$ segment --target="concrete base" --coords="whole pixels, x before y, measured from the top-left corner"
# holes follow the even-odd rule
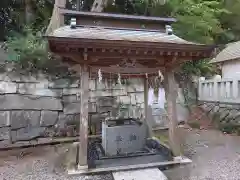
[[[136,170],[143,169],[160,167],[172,165],[178,165],[187,164],[192,162],[191,160],[185,157],[175,157],[173,161],[159,162],[142,164],[138,164],[125,166],[114,166],[106,168],[105,168],[85,169],[80,166],[80,169],[69,169],[68,172],[69,175],[79,175],[96,173],[109,172],[125,171],[130,170]]]
[[[192,159],[191,161],[190,159],[183,156],[176,156],[178,157],[174,157],[174,161],[176,161],[177,163],[177,161],[181,163],[181,164],[186,163],[192,163]]]
[[[78,165],[78,169],[81,170],[88,170],[88,166],[87,165],[83,166],[84,165]]]
[[[88,173],[89,170],[87,164],[86,166],[78,165],[77,168],[77,172],[78,170],[79,174],[84,174]],[[74,174],[76,171],[76,169],[69,169],[68,172],[69,176],[71,174]]]

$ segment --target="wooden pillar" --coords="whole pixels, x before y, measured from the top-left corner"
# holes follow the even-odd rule
[[[152,111],[151,106],[148,105],[148,88],[149,90],[148,83],[148,79],[146,78],[144,78],[144,104],[145,116],[145,120],[148,127],[148,136],[150,139],[153,135],[152,126],[152,120],[153,122],[152,115],[151,117]]]
[[[148,102],[148,82],[147,78],[144,78],[144,106],[145,120],[147,119],[146,116],[147,118],[147,114]]]
[[[87,163],[88,145],[88,108],[89,90],[89,70],[87,66],[82,66],[81,69],[81,89],[82,89],[81,93],[80,120],[80,135],[79,154],[79,168],[86,169],[84,168],[88,168]]]
[[[174,71],[170,69],[167,69],[165,73],[165,80],[164,78],[165,86],[165,90],[167,102],[167,108],[169,124],[169,136],[170,146],[175,156],[180,156],[181,154],[181,148],[179,135],[178,131],[178,127],[177,114],[176,102],[178,91],[177,83],[175,81],[174,75]]]

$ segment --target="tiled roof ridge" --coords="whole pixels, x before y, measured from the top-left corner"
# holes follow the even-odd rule
[[[240,41],[235,41],[237,42],[231,42],[233,43],[226,44],[226,46],[223,50],[218,53],[216,57],[211,60],[211,63],[218,63],[231,60],[240,59]]]

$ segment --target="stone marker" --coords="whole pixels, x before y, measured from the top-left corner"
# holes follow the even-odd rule
[[[114,180],[167,180],[167,177],[157,168],[154,168],[150,169],[142,169],[130,171],[126,171],[114,172],[113,173]]]

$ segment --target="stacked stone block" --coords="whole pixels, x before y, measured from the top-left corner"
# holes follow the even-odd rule
[[[77,136],[79,132],[80,106],[81,99],[80,98],[81,89],[80,84],[80,77],[73,77],[62,79],[51,80],[43,74],[38,74],[37,78],[34,76],[18,75],[8,72],[8,74],[4,73],[0,73],[0,144],[8,145],[12,143],[23,142],[47,138],[72,136]],[[140,117],[144,116],[144,104],[143,83],[139,80],[133,80],[126,84],[120,85],[115,82],[110,82],[104,81],[100,83],[96,79],[91,79],[89,86],[90,95],[89,102],[89,110],[92,114],[91,119],[96,122],[109,116],[113,116],[117,115],[126,116]],[[119,107],[121,107],[121,112],[119,111]]]

